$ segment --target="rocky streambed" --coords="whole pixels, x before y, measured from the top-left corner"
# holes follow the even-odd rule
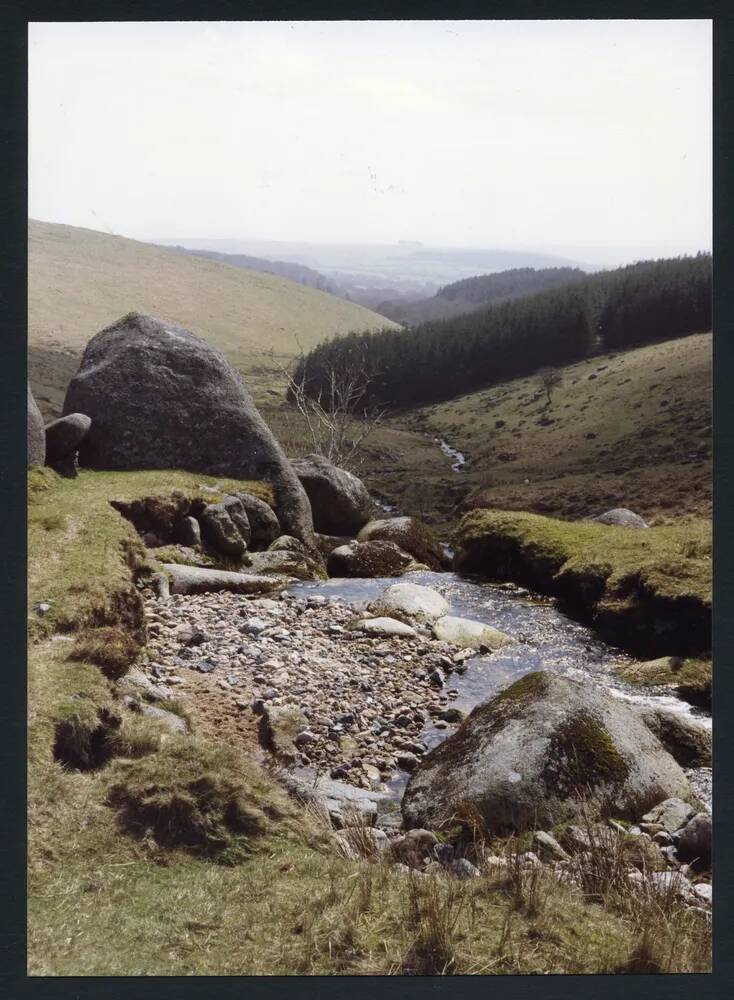
[[[148,599],[150,679],[170,691],[200,693],[202,676],[207,678],[206,695],[258,721],[261,739],[287,764],[396,799],[422,756],[454,730],[466,713],[528,672],[546,670],[603,688],[641,709],[662,709],[710,727],[710,717],[663,689],[636,689],[621,682],[614,669],[625,656],[596,639],[590,631],[559,612],[552,603],[515,586],[472,581],[450,573],[410,573],[410,582],[436,589],[448,602],[450,614],[488,623],[513,639],[497,651],[480,653],[436,638],[430,625],[415,625],[400,635],[367,634],[360,625],[366,607],[396,579],[356,579],[292,584],[274,598],[253,598],[227,592]],[[697,767],[686,770],[695,791],[705,801],[710,802],[710,769]]]

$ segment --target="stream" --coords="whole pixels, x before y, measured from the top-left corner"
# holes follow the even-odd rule
[[[452,460],[451,471],[459,472],[467,460],[464,454],[451,446],[443,439],[439,438],[434,438],[445,455]]]
[[[456,707],[469,711],[530,671],[549,670],[570,678],[603,686],[614,696],[635,704],[668,709],[696,719],[711,727],[711,716],[704,710],[690,705],[665,688],[636,688],[622,682],[615,672],[615,665],[630,659],[622,652],[600,641],[590,629],[574,621],[557,609],[554,602],[511,584],[498,584],[460,576],[454,573],[421,572],[410,574],[410,582],[430,587],[441,593],[450,604],[449,614],[485,622],[514,637],[516,642],[491,655],[478,655],[465,661],[465,671],[448,674],[447,693]],[[294,583],[287,589],[298,596],[319,595],[361,609],[399,578],[360,579]],[[711,771],[707,767],[686,770],[695,792],[711,806]],[[430,748],[451,734],[454,728],[440,729],[430,724],[419,737]],[[398,797],[409,777],[402,772],[391,784],[391,791]]]

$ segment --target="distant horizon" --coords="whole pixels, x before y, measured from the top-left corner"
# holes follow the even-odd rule
[[[182,246],[188,249],[214,249],[203,244],[244,244],[287,248],[304,247],[331,249],[384,249],[462,251],[474,251],[540,254],[557,257],[566,266],[607,268],[623,266],[645,260],[670,258],[682,256],[695,256],[698,252],[712,254],[712,246],[692,246],[674,249],[652,244],[644,246],[589,244],[583,245],[555,243],[533,244],[465,244],[435,243],[406,237],[399,240],[346,240],[322,241],[310,239],[276,239],[263,236],[227,236],[189,235],[141,236],[88,225],[81,225],[53,219],[40,219],[29,215],[29,221],[81,229],[158,246]],[[218,252],[234,254],[247,252],[234,249],[222,249]]]

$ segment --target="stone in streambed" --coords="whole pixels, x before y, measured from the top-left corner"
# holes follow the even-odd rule
[[[433,625],[434,634],[436,638],[462,648],[469,648],[477,650],[486,649],[490,651],[495,651],[513,642],[513,640],[503,632],[481,622],[450,616],[444,616],[436,621]]]
[[[385,589],[368,607],[369,612],[376,615],[386,616],[409,622],[415,621],[423,623],[433,621],[447,614],[449,610],[448,602],[436,591],[427,587],[407,582],[400,582]]]
[[[358,627],[359,630],[371,635],[381,636],[410,637],[415,637],[417,634],[414,628],[402,622],[392,618],[384,617],[380,617],[362,621]]]

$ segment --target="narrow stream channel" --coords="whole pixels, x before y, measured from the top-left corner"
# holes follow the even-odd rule
[[[438,590],[449,603],[451,614],[488,623],[512,636],[517,641],[491,655],[473,657],[465,662],[464,673],[452,672],[447,679],[447,693],[457,707],[469,711],[530,671],[547,670],[578,680],[601,685],[613,695],[631,703],[668,709],[696,719],[710,727],[712,718],[704,710],[690,705],[665,688],[635,688],[621,681],[615,671],[615,666],[630,659],[624,653],[600,641],[591,630],[561,613],[552,601],[510,584],[498,584],[462,577],[454,573],[423,572],[410,574],[409,581]],[[363,608],[397,578],[375,579],[333,579],[328,581],[296,583],[289,587],[290,592],[300,595],[322,595],[328,599],[341,601],[357,609]],[[710,769],[703,768],[686,771],[698,795],[710,805]],[[430,748],[445,739],[454,729],[438,729],[431,725],[421,734],[421,740]],[[401,775],[392,784],[393,793],[400,796],[408,775]]]
[[[453,461],[451,467],[454,472],[459,472],[467,460],[464,454],[451,446],[444,439],[438,438],[434,438],[445,455]]]

